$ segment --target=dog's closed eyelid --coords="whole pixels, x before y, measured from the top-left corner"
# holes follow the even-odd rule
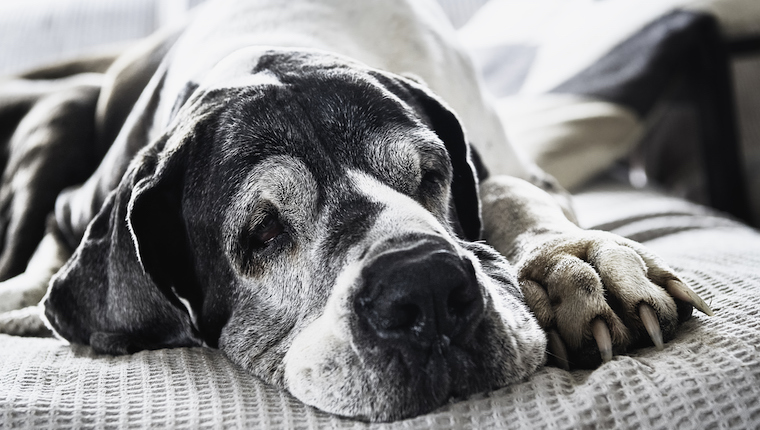
[[[445,179],[451,176],[452,168],[451,163],[445,151],[441,150],[428,150],[421,153],[419,164],[419,168],[422,174],[423,179],[427,173],[437,175],[429,178],[430,179]]]
[[[437,188],[441,187],[445,180],[445,176],[441,172],[434,170],[423,170],[421,173],[421,178],[419,187],[425,191],[430,191],[429,189],[434,187]]]
[[[239,254],[245,261],[256,255],[266,250],[275,242],[279,242],[279,238],[286,232],[286,226],[276,207],[268,201],[258,201],[247,217],[247,221],[240,227],[237,234],[236,245]]]
[[[264,217],[259,223],[253,226],[249,233],[254,242],[253,245],[262,247],[266,245],[284,232],[284,227],[279,218],[276,214],[268,213]]]
[[[292,241],[291,229],[275,210],[262,210],[255,213],[250,219],[249,223],[243,227],[237,237],[236,243],[233,247],[234,258],[243,276],[256,276],[261,274],[261,267],[262,261],[276,257],[289,248]]]

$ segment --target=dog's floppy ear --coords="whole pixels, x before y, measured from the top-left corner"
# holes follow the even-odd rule
[[[145,349],[201,345],[201,340],[194,324],[190,305],[186,308],[182,301],[198,303],[200,290],[196,284],[181,214],[182,185],[189,144],[194,132],[184,134],[169,133],[140,152],[127,170],[118,187],[109,196],[102,208],[89,225],[79,246],[66,264],[52,280],[44,302],[46,318],[53,329],[64,338],[75,343],[90,344],[98,353],[123,354]]]
[[[412,106],[428,124],[443,142],[449,154],[453,169],[453,179],[451,190],[453,203],[451,208],[452,216],[452,221],[456,221],[461,229],[459,233],[464,239],[472,241],[479,240],[482,234],[480,203],[478,187],[478,177],[473,161],[471,149],[459,120],[449,107],[427,88],[418,78],[410,77],[393,77],[383,74],[375,75],[386,87]]]

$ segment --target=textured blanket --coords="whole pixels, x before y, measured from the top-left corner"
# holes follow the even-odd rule
[[[595,371],[568,371],[547,367],[522,383],[451,404],[431,414],[396,423],[372,425],[331,416],[301,404],[287,393],[271,388],[244,372],[215,350],[198,348],[148,351],[122,357],[96,356],[84,347],[71,348],[57,340],[0,336],[0,427],[121,428],[131,427],[254,428],[561,428],[758,428],[760,422],[760,243],[758,232],[696,205],[648,191],[639,191],[609,183],[592,187],[576,197],[582,224],[607,229],[644,242],[668,261],[714,309],[715,317],[698,316],[684,325],[676,339],[668,343],[662,352],[651,348],[615,358]]]

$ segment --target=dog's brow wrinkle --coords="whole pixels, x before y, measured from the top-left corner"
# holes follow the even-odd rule
[[[375,221],[384,208],[384,204],[371,201],[365,196],[358,194],[354,194],[341,199],[341,203],[330,212],[328,218],[329,231],[325,240],[325,249],[328,254],[342,256],[346,253],[347,249],[365,238],[366,234],[372,227]]]

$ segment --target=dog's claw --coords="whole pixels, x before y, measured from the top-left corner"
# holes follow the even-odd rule
[[[644,326],[655,346],[658,350],[662,350],[664,348],[663,337],[655,310],[648,304],[642,302],[639,306],[639,315]]]
[[[556,366],[565,370],[570,369],[567,351],[564,343],[556,330],[549,330],[547,333],[548,343],[547,347],[550,354],[553,358]]]
[[[609,362],[612,358],[612,343],[609,329],[604,321],[600,319],[595,319],[592,323],[592,334],[596,341],[603,362]]]
[[[713,316],[713,313],[709,306],[692,290],[682,282],[677,280],[668,280],[666,284],[666,291],[673,297],[690,304],[697,309],[709,316]]]

